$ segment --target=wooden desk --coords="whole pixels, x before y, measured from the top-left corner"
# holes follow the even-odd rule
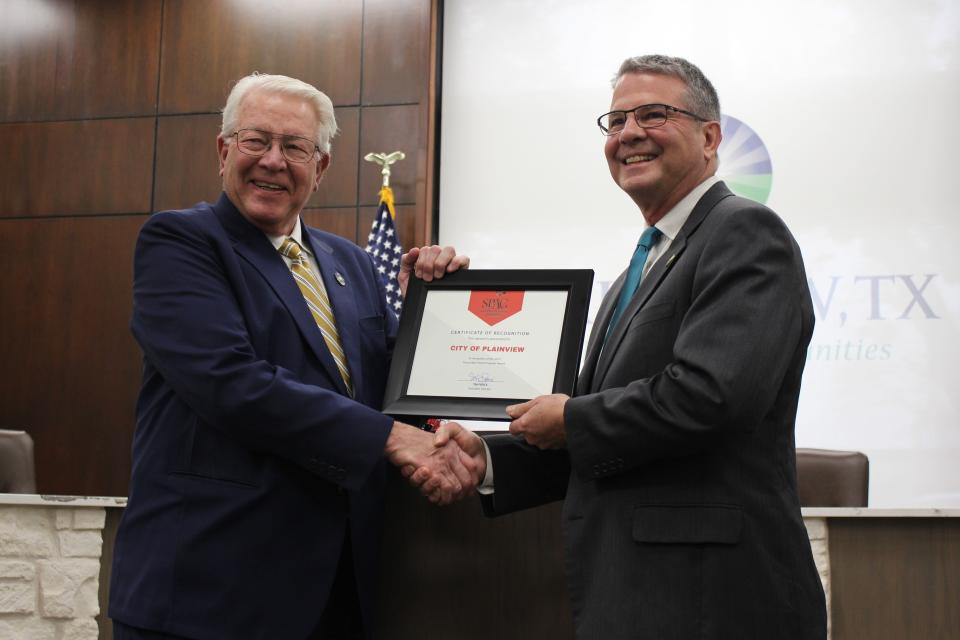
[[[390,640],[422,640],[426,638],[448,640],[573,640],[573,626],[564,578],[560,512],[561,502],[493,519],[484,517],[477,497],[440,509],[427,502],[392,469],[388,486],[383,545],[378,638]]]
[[[805,508],[803,512],[805,519],[826,518],[829,553],[829,586],[831,594],[832,640],[957,640],[960,636],[960,509],[875,509]]]
[[[444,509],[430,506],[396,474],[391,474],[386,514],[380,606],[380,637],[392,640],[421,640],[427,636],[448,640],[530,639],[573,640],[572,623],[564,579],[559,503],[495,519],[483,518],[476,498]],[[864,509],[804,508],[803,513],[831,603],[832,640],[958,640],[960,634],[960,509]]]

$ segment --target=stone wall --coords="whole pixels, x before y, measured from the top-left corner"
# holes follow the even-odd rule
[[[35,500],[44,504],[0,505],[0,638],[21,640],[96,640],[100,634],[95,617],[99,612],[98,596],[102,534],[106,513],[103,507],[77,506],[34,495]]]
[[[810,541],[815,563],[818,570],[826,597],[827,619],[828,626],[827,633],[828,640],[831,638],[831,626],[830,622],[831,608],[830,567],[828,530],[827,519],[822,517],[805,517],[804,521]]]

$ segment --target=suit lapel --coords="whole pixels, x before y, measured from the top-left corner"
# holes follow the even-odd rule
[[[599,389],[604,377],[633,317],[639,312],[664,280],[687,246],[688,240],[696,231],[708,214],[720,200],[732,194],[723,182],[719,182],[709,189],[697,203],[667,252],[659,258],[657,262],[642,280],[635,295],[605,342],[601,339],[605,332],[614,304],[607,302],[617,301],[624,277],[623,273],[617,281],[620,286],[616,286],[608,293],[604,303],[608,309],[602,325],[595,325],[591,342],[596,342],[588,353],[588,365],[590,355],[599,356],[596,362],[596,369],[584,391],[595,391]],[[594,349],[601,352],[594,355]]]
[[[590,391],[594,374],[603,344],[603,338],[612,315],[626,276],[626,269],[614,282],[602,301],[594,321],[582,369],[577,382],[576,395],[583,395]]]
[[[330,378],[341,392],[346,395],[347,391],[334,361],[316,323],[307,306],[302,294],[283,259],[263,233],[243,218],[224,193],[213,209],[234,242],[234,250],[259,272],[285,306],[305,340],[325,368]]]
[[[604,377],[633,317],[643,308],[647,301],[663,280],[686,246],[686,239],[681,232],[672,243],[667,253],[660,257],[656,263],[641,281],[637,291],[628,305],[625,309],[616,326],[612,327],[611,331],[604,344],[598,360],[592,388],[596,390],[602,382]],[[617,297],[621,289],[617,288]]]
[[[358,313],[354,289],[361,283],[351,282],[343,276],[349,271],[344,268],[332,247],[322,240],[320,236],[302,223],[303,239],[309,244],[328,295],[343,349],[345,354],[353,388],[358,391],[363,385],[360,348]],[[329,361],[338,380],[342,381],[331,355]]]

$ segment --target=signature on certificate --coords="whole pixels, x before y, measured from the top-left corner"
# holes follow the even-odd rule
[[[469,382],[469,388],[474,389],[480,389],[489,388],[491,384],[499,381],[487,373],[483,372],[470,372],[465,379],[459,380],[462,382]]]

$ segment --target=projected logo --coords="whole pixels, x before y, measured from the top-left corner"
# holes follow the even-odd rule
[[[721,126],[723,139],[718,150],[719,162],[718,176],[738,195],[752,199],[762,204],[766,203],[771,190],[772,180],[772,165],[768,151],[759,136],[745,123],[731,116],[721,115]]]

